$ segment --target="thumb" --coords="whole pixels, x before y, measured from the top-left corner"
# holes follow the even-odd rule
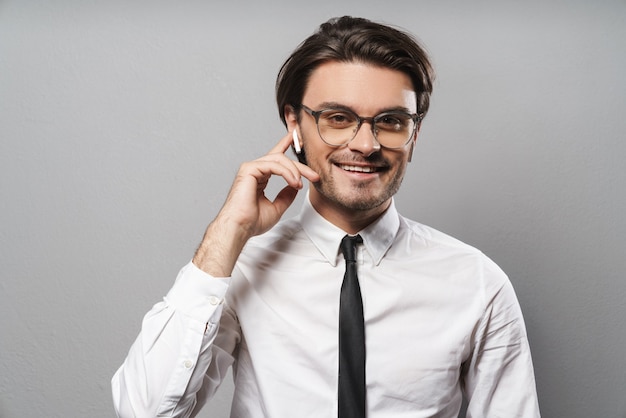
[[[273,202],[275,208],[279,214],[279,216],[282,216],[294,201],[297,195],[298,190],[290,186],[286,186],[278,193]]]

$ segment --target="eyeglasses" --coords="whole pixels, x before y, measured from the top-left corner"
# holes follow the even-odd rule
[[[381,146],[390,149],[400,149],[410,142],[422,118],[422,114],[412,114],[402,111],[387,111],[373,117],[361,117],[348,108],[336,107],[315,111],[302,104],[299,107],[315,119],[319,135],[324,142],[331,146],[339,146],[346,145],[354,139],[363,122],[370,122],[372,135]]]

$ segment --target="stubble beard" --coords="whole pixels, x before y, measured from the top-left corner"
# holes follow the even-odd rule
[[[355,212],[363,212],[370,211],[379,207],[385,203],[398,192],[405,174],[406,166],[399,169],[394,175],[390,182],[380,194],[373,194],[368,191],[369,186],[366,182],[362,182],[355,185],[354,189],[345,194],[340,190],[331,174],[330,170],[324,171],[320,170],[320,167],[311,167],[307,158],[307,148],[305,142],[300,153],[296,156],[301,163],[309,166],[320,175],[320,180],[312,184],[317,192],[329,202],[340,208]]]
[[[320,181],[314,183],[313,185],[320,195],[321,195],[328,201],[338,207],[352,211],[359,212],[366,212],[377,208],[384,204],[398,192],[404,176],[404,170],[398,170],[393,177],[383,190],[377,192],[369,190],[371,186],[366,182],[357,182],[351,190],[340,190],[330,172],[320,173]]]

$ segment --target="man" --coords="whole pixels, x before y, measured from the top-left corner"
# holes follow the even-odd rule
[[[359,18],[331,19],[301,45],[284,64],[277,79],[277,97],[280,115],[289,132],[267,155],[241,166],[223,207],[208,228],[192,262],[183,268],[168,295],[145,316],[141,333],[112,381],[115,406],[119,416],[193,416],[215,392],[230,365],[234,369],[235,391],[231,413],[232,417],[457,417],[465,393],[470,417],[539,417],[531,358],[522,316],[513,290],[505,274],[481,252],[433,229],[399,216],[392,199],[400,186],[429,104],[433,75],[427,56],[409,34]],[[303,186],[303,177],[312,183],[299,217],[278,222]],[[264,196],[265,185],[276,175],[288,183],[272,202]],[[296,162],[284,155],[292,144],[300,151]]]

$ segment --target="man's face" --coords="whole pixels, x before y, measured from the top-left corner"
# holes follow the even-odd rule
[[[338,147],[328,146],[319,136],[314,117],[301,110],[299,128],[302,143],[308,165],[320,175],[320,179],[310,191],[310,198],[315,208],[328,218],[332,215],[365,212],[372,214],[380,214],[387,208],[392,197],[399,189],[416,135],[405,147],[398,149],[381,148],[373,136],[370,123],[363,123],[355,137],[349,144]],[[329,62],[318,67],[310,78],[301,103],[314,110],[320,110],[332,104],[349,108],[360,116],[371,117],[392,109],[404,109],[410,113],[416,113],[416,95],[410,78],[405,74],[395,70],[358,63]]]

